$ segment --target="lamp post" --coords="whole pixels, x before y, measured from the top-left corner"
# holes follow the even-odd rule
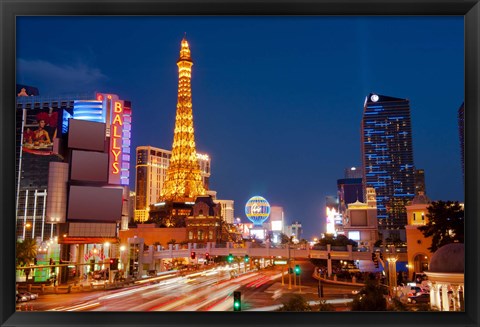
[[[124,245],[121,245],[120,248],[120,266],[124,271],[124,267],[123,258],[124,252],[126,248]]]
[[[290,245],[290,240],[287,244],[288,248],[288,271],[289,281],[289,285],[288,289],[289,289],[293,288],[291,286],[291,262]]]
[[[391,296],[393,297],[395,293],[394,294],[394,289],[395,289],[397,285],[396,267],[396,263],[398,259],[398,255],[397,257],[395,250],[395,248],[392,244],[392,246],[390,246],[390,250],[387,255],[388,268],[388,272],[390,291]]]
[[[113,276],[111,272],[110,261],[110,260],[107,260],[108,272],[108,277],[107,275],[107,267],[104,268],[104,277],[105,281],[107,281],[107,277],[110,282]],[[108,241],[104,243],[104,249],[107,249],[104,252],[104,256],[106,251],[106,257],[109,259],[111,258],[110,248],[110,244]],[[105,258],[103,261],[105,262]]]

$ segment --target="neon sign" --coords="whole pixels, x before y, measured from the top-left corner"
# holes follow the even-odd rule
[[[114,156],[114,159],[112,164],[113,174],[120,174],[120,164],[119,159],[121,152],[121,146],[122,138],[121,131],[123,124],[122,118],[121,114],[123,113],[123,108],[122,103],[118,102],[114,102],[114,118],[111,125],[113,133],[111,134],[112,142],[113,142],[112,147],[112,152]]]
[[[110,174],[109,183],[120,184],[120,177],[122,153],[122,134],[124,122],[123,121],[123,101],[119,100],[113,102],[113,108],[111,124],[110,143],[110,166],[109,168]]]
[[[93,104],[99,101],[99,105],[91,105],[92,116],[84,119],[95,121],[101,121],[106,123],[107,127],[106,132],[106,136],[110,138],[109,143],[109,160],[108,183],[119,185],[129,185],[129,180],[131,133],[131,124],[132,120],[131,113],[131,105],[130,101],[120,100],[118,95],[112,94],[97,93],[94,101],[87,102]],[[92,114],[98,115],[93,118]],[[100,120],[97,116],[101,114]]]

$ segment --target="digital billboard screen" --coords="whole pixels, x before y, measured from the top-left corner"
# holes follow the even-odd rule
[[[59,119],[59,113],[58,109],[24,109],[24,114],[22,144],[22,151],[38,155],[50,155],[54,154],[53,148],[54,140],[57,136],[57,132]]]

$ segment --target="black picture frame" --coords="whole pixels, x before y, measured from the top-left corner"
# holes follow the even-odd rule
[[[0,177],[1,189],[0,206],[1,210],[0,225],[2,250],[0,254],[1,265],[0,274],[0,319],[2,326],[131,326],[200,326],[221,325],[270,326],[276,325],[291,326],[394,326],[422,326],[430,324],[450,326],[478,326],[479,319],[478,302],[479,295],[478,270],[479,230],[478,226],[480,197],[478,192],[479,178],[479,111],[480,77],[478,64],[480,47],[480,5],[477,0],[303,0],[242,1],[200,0],[109,0],[97,1],[1,0],[1,77],[0,84],[1,156]],[[15,255],[14,251],[15,237],[15,185],[14,181],[15,161],[15,17],[22,15],[299,15],[460,15],[465,17],[465,109],[466,113],[465,128],[465,171],[466,235],[465,312],[406,313],[378,312],[307,313],[235,312],[202,313],[198,312],[135,313],[131,312],[68,313],[64,312],[15,312]]]

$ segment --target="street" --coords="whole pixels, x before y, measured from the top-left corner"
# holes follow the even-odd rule
[[[156,281],[148,281],[144,283],[115,290],[101,290],[64,294],[50,294],[40,295],[39,299],[19,304],[20,310],[35,311],[231,311],[233,302],[232,291],[242,291],[242,310],[256,309],[282,303],[293,293],[299,293],[309,300],[318,300],[318,281],[312,277],[314,266],[308,261],[300,261],[302,287],[295,286],[292,278],[291,290],[288,286],[288,275],[285,273],[283,286],[281,275],[282,268],[278,266],[232,276],[230,267],[217,267],[199,272],[192,272],[183,276],[178,276]],[[324,299],[330,299],[351,297],[353,287],[324,284]]]

